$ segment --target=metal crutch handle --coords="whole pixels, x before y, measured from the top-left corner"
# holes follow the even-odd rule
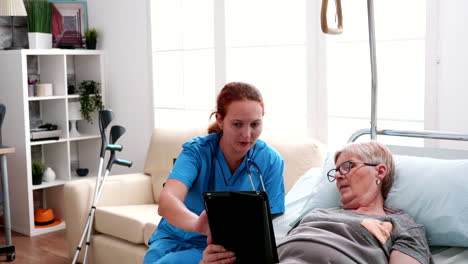
[[[121,145],[113,144],[109,144],[106,146],[106,150],[116,151],[120,151],[119,152],[123,150],[123,146]]]
[[[328,0],[322,0],[321,11],[321,28],[323,33],[328,34],[341,34],[343,31],[343,20],[341,4],[341,0],[335,0],[336,2],[336,12],[338,20],[337,28],[332,28],[328,27],[327,20],[327,16]]]

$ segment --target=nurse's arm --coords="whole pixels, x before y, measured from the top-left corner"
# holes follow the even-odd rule
[[[178,180],[174,179],[168,179],[161,192],[160,197],[158,211],[159,215],[165,218],[169,223],[178,228],[188,231],[192,232],[196,232],[195,227],[199,216],[189,210],[188,209],[183,202],[188,192],[188,189],[185,184]]]

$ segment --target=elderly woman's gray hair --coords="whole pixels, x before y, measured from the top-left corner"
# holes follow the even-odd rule
[[[345,152],[348,153],[353,153],[359,157],[365,162],[376,164],[385,164],[387,168],[387,173],[381,184],[382,185],[381,190],[384,200],[386,199],[392,185],[393,184],[395,168],[394,162],[392,154],[388,148],[380,142],[374,141],[369,141],[367,142],[359,142],[351,143],[347,145],[343,148],[335,153],[334,159],[335,163],[340,155]]]

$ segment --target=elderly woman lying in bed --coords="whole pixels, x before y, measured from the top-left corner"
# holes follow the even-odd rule
[[[394,162],[390,151],[383,145],[375,141],[361,143],[351,143],[335,154],[335,163],[337,167],[328,172],[328,178],[331,182],[335,181],[341,197],[341,208],[321,209],[314,210],[307,215],[290,230],[285,238],[278,243],[278,254],[281,263],[431,263],[432,261],[423,225],[415,223],[411,217],[403,212],[384,207],[384,202],[392,186],[394,173]],[[211,244],[204,250],[202,263],[234,263],[236,253],[227,251],[223,246]]]

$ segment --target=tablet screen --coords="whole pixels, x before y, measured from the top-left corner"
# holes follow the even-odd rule
[[[265,192],[255,191],[222,191],[220,192],[205,192],[203,195],[211,233],[214,244],[221,245],[236,254],[236,263],[277,263],[278,259],[274,234],[271,218],[268,198]]]

